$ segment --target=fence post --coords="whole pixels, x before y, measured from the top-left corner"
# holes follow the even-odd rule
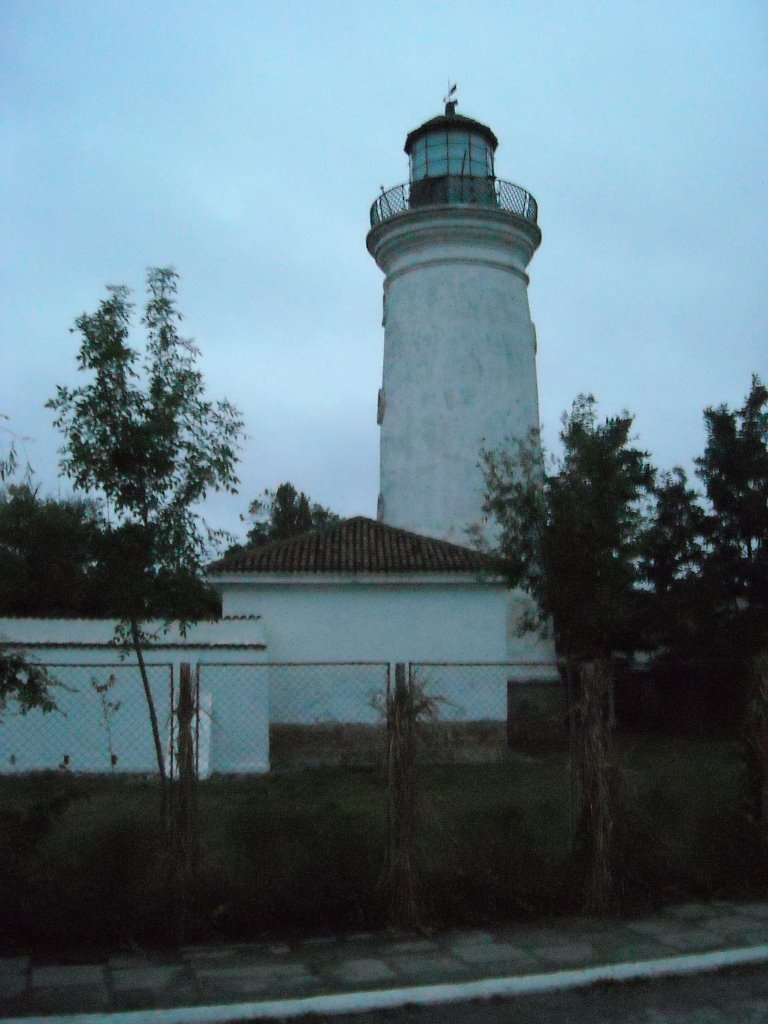
[[[418,800],[418,782],[416,774],[415,717],[412,681],[404,663],[397,663],[395,667],[395,680],[394,693],[388,690],[386,703],[387,719],[387,785],[388,807],[388,847],[385,872],[389,901],[389,919],[392,926],[405,931],[419,930],[420,919],[416,857]]]
[[[172,855],[171,875],[173,880],[173,890],[177,934],[179,941],[183,941],[185,936],[189,898],[196,874],[198,847],[197,780],[196,750],[197,708],[196,687],[192,679],[190,663],[180,663],[178,698],[175,711],[177,720],[177,752],[176,763],[177,771],[172,816],[173,841],[171,845]]]

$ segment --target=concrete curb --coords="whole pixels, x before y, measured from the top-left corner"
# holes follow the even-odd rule
[[[768,962],[768,944],[750,947],[561,971],[522,976],[489,978],[477,981],[346,993],[271,1001],[134,1011],[14,1017],[4,1019],[3,1024],[228,1024],[241,1021],[295,1018],[309,1014],[341,1015],[398,1008],[408,1005],[432,1005],[518,995],[528,995],[590,986],[599,983],[632,981],[699,973]]]

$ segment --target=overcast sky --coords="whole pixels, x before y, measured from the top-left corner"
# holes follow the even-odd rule
[[[147,265],[173,265],[178,271],[186,331],[202,349],[201,365],[211,397],[227,397],[243,411],[248,435],[240,464],[241,494],[213,499],[207,507],[211,525],[243,530],[237,516],[261,490],[287,480],[343,515],[375,515],[378,483],[376,400],[382,365],[381,275],[365,248],[369,206],[380,190],[407,180],[406,133],[441,110],[448,79],[458,82],[459,112],[488,124],[499,138],[496,174],[529,190],[539,203],[543,242],[530,267],[530,302],[539,340],[539,392],[545,440],[555,441],[560,414],[581,390],[596,394],[603,414],[631,410],[641,442],[663,469],[689,461],[703,449],[702,409],[709,404],[741,404],[753,371],[768,376],[768,5],[764,0],[520,3],[483,0],[387,2],[136,0],[0,0],[0,409],[21,436],[44,492],[69,492],[57,475],[58,436],[44,404],[59,384],[74,384],[77,340],[68,330],[77,314],[95,309],[108,283],[127,283],[141,300]]]

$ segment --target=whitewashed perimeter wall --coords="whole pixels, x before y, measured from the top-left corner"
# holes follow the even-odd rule
[[[46,715],[37,709],[24,716],[14,714],[11,702],[3,713],[0,728],[0,773],[21,772],[62,767],[81,772],[111,771],[149,773],[156,771],[156,759],[145,696],[135,657],[129,653],[124,659],[112,642],[115,623],[105,620],[53,620],[0,618],[0,639],[24,650],[31,661],[46,665],[55,681],[52,692],[59,709]],[[200,699],[199,755],[201,772],[256,772],[269,770],[269,697],[267,675],[256,666],[265,658],[262,625],[257,618],[199,624],[189,630],[186,639],[155,624],[155,639],[145,652],[151,691],[159,722],[167,767],[173,746],[172,703],[181,663],[191,663],[193,669],[212,666]],[[101,694],[97,690],[108,683],[108,689]]]
[[[508,679],[557,682],[556,670],[536,637],[512,637],[512,655],[507,641],[513,618],[506,588],[469,582],[434,585],[399,583],[383,585],[344,583],[303,584],[223,587],[227,619],[193,628],[185,641],[176,634],[160,635],[145,655],[168,763],[172,746],[172,701],[181,662],[189,662],[200,675],[199,761],[201,774],[269,771],[269,724],[379,723],[390,666],[396,662],[419,662],[418,675],[430,694],[441,698],[441,717],[455,721],[506,720]],[[146,704],[139,674],[132,654],[122,661],[111,642],[114,624],[106,621],[0,619],[0,637],[25,649],[32,659],[48,666],[60,685],[54,692],[60,711],[46,715],[37,710],[24,717],[6,713],[0,728],[0,773],[52,769],[64,764],[73,771],[155,772],[156,763]],[[254,607],[263,608],[263,618],[250,614]],[[103,695],[95,688],[112,681]]]

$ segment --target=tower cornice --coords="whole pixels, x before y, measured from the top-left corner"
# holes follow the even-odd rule
[[[541,232],[537,225],[526,219],[509,213],[468,204],[423,208],[407,212],[378,224],[369,231],[366,241],[368,250],[385,274],[394,275],[412,267],[435,262],[467,262],[491,264],[522,275],[527,282],[525,270],[541,240]]]

